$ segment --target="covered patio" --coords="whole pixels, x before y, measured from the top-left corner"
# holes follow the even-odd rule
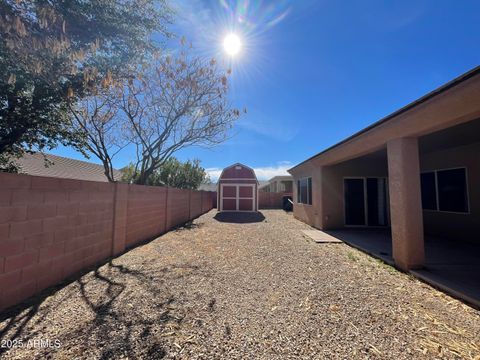
[[[475,306],[480,308],[480,263],[477,258],[480,251],[480,244],[460,240],[454,240],[455,246],[451,246],[453,240],[426,235],[425,240],[425,268],[409,271],[412,275],[442,290]],[[347,229],[324,231],[328,234],[393,266],[394,262],[392,255],[392,242],[390,229]]]
[[[479,297],[470,295],[480,292],[480,283],[478,279],[480,212],[480,170],[478,159],[480,152],[480,67],[462,75],[347,138],[307,159],[289,170],[297,185],[294,190],[294,216],[316,228],[325,231],[339,230],[355,231],[354,243],[386,261],[394,261],[396,267],[406,272],[412,273],[444,288],[465,290],[460,293],[467,302]],[[357,237],[364,229],[373,235]]]
[[[475,306],[480,308],[480,242],[478,236],[480,224],[480,170],[478,159],[480,152],[480,119],[477,115],[472,120],[419,135],[390,140],[372,151],[366,152],[356,149],[355,154],[342,161],[327,159],[324,163],[321,157],[303,165],[294,171],[298,179],[312,176],[314,204],[295,204],[294,215],[313,226],[402,270],[413,275],[434,286]],[[344,145],[334,151],[340,152]],[[327,152],[323,157],[332,156]]]

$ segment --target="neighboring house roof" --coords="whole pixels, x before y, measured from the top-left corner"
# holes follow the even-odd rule
[[[276,176],[268,180],[269,184],[270,182],[279,181],[289,181],[289,180],[293,181],[293,177],[290,175],[285,175],[283,176]]]
[[[273,177],[267,181],[263,181],[260,183],[262,183],[259,187],[260,189],[265,187],[276,181],[293,181],[293,177],[290,175],[285,175],[281,176],[277,176]]]
[[[21,167],[20,172],[30,175],[73,179],[103,182],[107,182],[108,180],[104,173],[104,169],[102,165],[49,154],[34,153],[36,154],[26,154],[15,162]],[[114,176],[115,180],[120,180],[122,175],[120,171],[114,169]],[[52,164],[45,163],[45,156]]]
[[[318,153],[298,164],[288,170],[290,172],[301,165],[326,153],[333,149],[338,147],[383,124],[416,107],[454,87],[471,78],[479,74],[480,74],[480,66],[478,66],[473,69],[463,74],[414,101],[385,117],[375,122],[369,126],[352,135],[332,146]]]
[[[259,182],[258,180],[259,186],[259,188],[269,185],[269,182],[268,181],[260,180]]]
[[[209,191],[213,191],[213,192],[217,191],[217,184],[215,183],[210,183],[206,184],[201,184],[198,189],[198,190]]]

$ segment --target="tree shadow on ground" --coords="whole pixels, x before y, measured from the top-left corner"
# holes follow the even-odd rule
[[[231,223],[236,223],[240,224],[245,223],[256,223],[265,221],[265,216],[260,212],[220,212],[215,215],[214,219],[220,222]]]
[[[57,333],[61,344],[81,343],[82,352],[86,358],[91,350],[98,349],[95,356],[101,359],[120,358],[163,358],[169,354],[169,345],[166,337],[158,336],[162,333],[171,332],[171,328],[179,328],[187,313],[185,299],[177,299],[169,290],[167,284],[183,277],[202,275],[200,267],[190,264],[177,264],[156,268],[151,268],[142,266],[141,270],[109,261],[107,266],[95,268],[92,273],[84,274],[69,281],[77,287],[68,291],[67,295],[43,305],[46,298],[56,292],[59,285],[2,315],[0,322],[6,321],[0,329],[0,338],[7,338],[11,340],[20,339],[24,342],[36,338],[44,338],[48,333],[44,333],[46,320],[54,312],[60,310],[56,308],[61,304],[76,299],[79,308],[74,311],[79,311],[87,305],[89,316],[93,314],[93,319],[72,329]],[[44,349],[42,357],[54,356],[55,349]],[[4,352],[9,349],[0,349],[0,355]],[[79,297],[85,305],[78,303]]]
[[[81,297],[94,314],[95,318],[89,324],[88,329],[77,329],[75,334],[70,333],[65,340],[88,336],[87,347],[99,347],[101,351],[100,359],[106,359],[122,357],[133,358],[140,356],[162,358],[168,354],[166,342],[160,341],[158,336],[153,336],[156,332],[153,327],[165,329],[167,324],[174,322],[177,326],[183,318],[171,314],[172,310],[172,304],[176,302],[175,298],[167,293],[161,286],[164,277],[168,277],[171,268],[162,268],[152,273],[136,270],[123,265],[116,265],[111,261],[105,271],[95,270],[93,281],[103,286],[103,291],[99,294],[97,289],[99,285],[94,285],[94,289],[88,289],[88,282],[81,278],[78,281]],[[127,282],[133,282],[142,288],[135,291],[141,293],[147,309],[138,307],[136,294],[131,299],[128,295],[122,296],[127,288]],[[140,350],[136,345],[140,337],[143,344]],[[111,334],[114,328],[115,333]]]
[[[38,330],[29,332],[28,327],[34,324],[42,323],[54,309],[52,304],[48,305],[44,304],[45,300],[56,293],[60,290],[80,277],[86,275],[84,274],[92,269],[88,268],[74,275],[67,278],[55,285],[50,287],[23,301],[18,304],[8,308],[0,313],[0,340],[10,340],[8,341],[22,340],[24,343],[37,337],[42,337],[42,333]],[[7,347],[0,347],[0,358],[10,349]],[[70,295],[62,297],[62,301],[69,301]]]
[[[197,229],[203,227],[204,223],[201,223],[195,222],[192,220],[193,221],[189,221],[184,224],[178,226],[171,230],[171,231],[178,232],[186,230],[192,230]]]

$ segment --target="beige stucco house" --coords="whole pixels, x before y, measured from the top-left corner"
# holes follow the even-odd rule
[[[268,182],[258,188],[262,191],[272,193],[291,193],[293,188],[293,176],[276,176],[268,180]]]
[[[480,67],[477,67],[335,145],[313,156],[289,170],[294,178],[294,216],[299,219],[321,230],[360,228],[391,229],[392,254],[395,264],[400,268],[406,270],[422,268],[426,261],[424,236],[432,236],[445,239],[452,252],[463,241],[480,244],[479,234],[480,226]],[[477,254],[477,264],[480,263],[480,255]]]

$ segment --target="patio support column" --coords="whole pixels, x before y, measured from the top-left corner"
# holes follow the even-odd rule
[[[422,267],[425,261],[424,248],[423,219],[421,203],[420,171],[418,142],[418,138],[400,138],[392,140],[387,143],[391,224],[393,257],[396,265],[406,271],[413,269]]]

